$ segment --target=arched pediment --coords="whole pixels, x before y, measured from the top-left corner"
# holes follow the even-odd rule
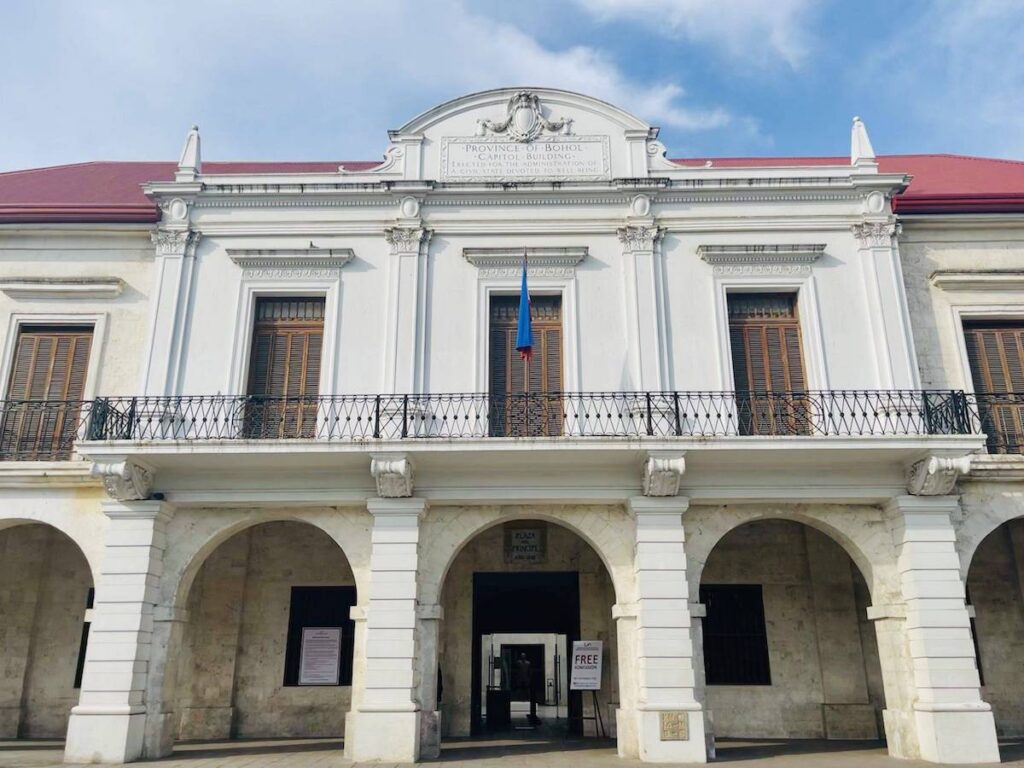
[[[649,176],[649,158],[664,151],[656,141],[658,129],[614,105],[586,95],[550,88],[502,88],[459,97],[427,110],[388,135],[391,141],[382,164],[372,170],[349,174],[369,177],[456,183],[562,181],[596,182]]]

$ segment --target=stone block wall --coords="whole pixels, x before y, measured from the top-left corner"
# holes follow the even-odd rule
[[[295,522],[272,522],[244,530],[218,547],[202,566],[189,595],[189,624],[179,668],[180,739],[214,739],[234,737],[339,737],[344,732],[344,719],[351,700],[351,686],[287,686],[283,685],[291,590],[292,586],[354,586],[353,574],[344,553],[326,534],[310,525]]]
[[[874,631],[865,618],[869,592],[859,572],[841,547],[819,531],[788,521],[761,521],[743,525],[727,534],[712,552],[703,572],[702,584],[762,584],[772,685],[764,686],[709,685],[706,694],[716,737],[878,739],[880,732],[880,713],[884,705]]]
[[[74,686],[88,593],[93,581],[86,560],[77,545],[60,532],[41,523],[16,526],[0,531],[0,738],[64,738],[70,709],[77,703],[79,691]]]

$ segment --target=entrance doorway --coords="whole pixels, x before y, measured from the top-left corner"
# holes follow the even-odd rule
[[[542,729],[546,732],[563,731],[571,724],[577,726],[569,732],[578,732],[580,693],[569,691],[564,671],[567,647],[580,636],[579,579],[575,572],[515,573],[474,573],[473,588],[474,662],[472,734],[513,730]]]
[[[618,641],[612,610],[616,597],[610,574],[594,549],[576,533],[557,523],[518,517],[482,530],[466,543],[450,565],[440,594],[444,617],[439,636],[440,697],[443,753],[488,756],[492,750],[560,751],[566,749],[613,749],[612,742],[596,737],[595,714],[599,710],[608,736],[615,737],[615,714],[619,707]],[[601,642],[603,657],[599,689],[595,695],[569,691],[573,641]]]

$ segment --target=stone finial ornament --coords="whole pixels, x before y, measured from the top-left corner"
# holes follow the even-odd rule
[[[193,125],[187,135],[185,144],[181,154],[175,176],[175,181],[194,181],[201,172],[201,150],[199,129],[197,125]]]
[[[865,125],[860,117],[854,117],[851,133],[851,166],[877,166],[876,156]]]

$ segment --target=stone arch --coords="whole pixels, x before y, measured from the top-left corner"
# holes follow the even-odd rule
[[[871,578],[857,559],[877,567],[850,525],[839,527],[817,515],[801,512],[738,515],[729,510],[729,518],[711,531],[702,527],[698,536],[707,536],[699,555],[687,559],[692,571],[691,601],[703,603],[706,618],[701,624],[702,646],[700,675],[716,736],[730,738],[777,738],[880,739],[884,733],[882,714],[886,708],[886,686],[874,624],[868,618],[872,603]]]
[[[176,543],[165,552],[161,604],[170,608],[182,607],[196,576],[204,563],[217,548],[234,536],[257,525],[276,522],[294,522],[308,524],[328,535],[341,550],[352,568],[359,595],[368,594],[369,533],[372,522],[368,513],[361,507],[358,512],[340,512],[334,509],[311,509],[298,508],[289,510],[237,509],[196,509],[177,513],[168,527],[168,538]]]
[[[78,682],[83,668],[91,594],[97,582],[94,567],[79,542],[59,526],[38,520],[8,518],[0,522],[0,738],[62,738],[65,734],[70,713],[79,698]]]
[[[97,534],[94,520],[87,521],[92,525],[75,524],[74,519],[64,519],[65,515],[57,515],[22,511],[10,517],[0,517],[0,531],[16,526],[37,524],[49,527],[64,535],[74,543],[88,565],[94,586],[100,582],[102,559],[104,544],[102,533]],[[105,520],[106,516],[99,515]]]
[[[482,533],[501,524],[518,520],[540,520],[563,527],[578,536],[593,549],[609,574],[618,603],[632,602],[634,598],[633,568],[634,530],[632,519],[620,506],[596,506],[572,507],[565,511],[554,510],[540,506],[517,506],[445,507],[432,508],[423,523],[421,538],[423,549],[420,555],[421,601],[425,603],[437,602],[449,571],[459,554]]]
[[[181,685],[179,665],[187,643],[188,610],[190,593],[203,567],[218,550],[236,536],[264,524],[293,523],[308,527],[325,536],[340,552],[351,571],[358,599],[363,600],[368,592],[371,517],[365,508],[337,508],[303,507],[282,509],[244,508],[185,508],[177,510],[169,522],[166,533],[168,544],[164,554],[159,600],[156,608],[153,644],[164,651],[150,664],[147,688],[147,710],[155,714],[147,721],[145,754],[150,757],[164,756],[171,751],[177,732],[176,707]]]
[[[704,568],[710,555],[719,542],[734,529],[755,521],[776,519],[800,523],[819,531],[841,546],[857,567],[867,584],[874,603],[901,602],[898,579],[895,569],[896,555],[888,523],[882,510],[876,507],[852,507],[845,505],[751,505],[692,507],[683,516],[686,533],[687,572],[691,599],[695,603]]]
[[[1018,493],[1003,493],[978,497],[971,493],[965,493],[961,498],[963,518],[957,526],[957,549],[960,556],[962,577],[966,580],[976,551],[985,539],[1006,523],[1024,516],[1024,506]]]

